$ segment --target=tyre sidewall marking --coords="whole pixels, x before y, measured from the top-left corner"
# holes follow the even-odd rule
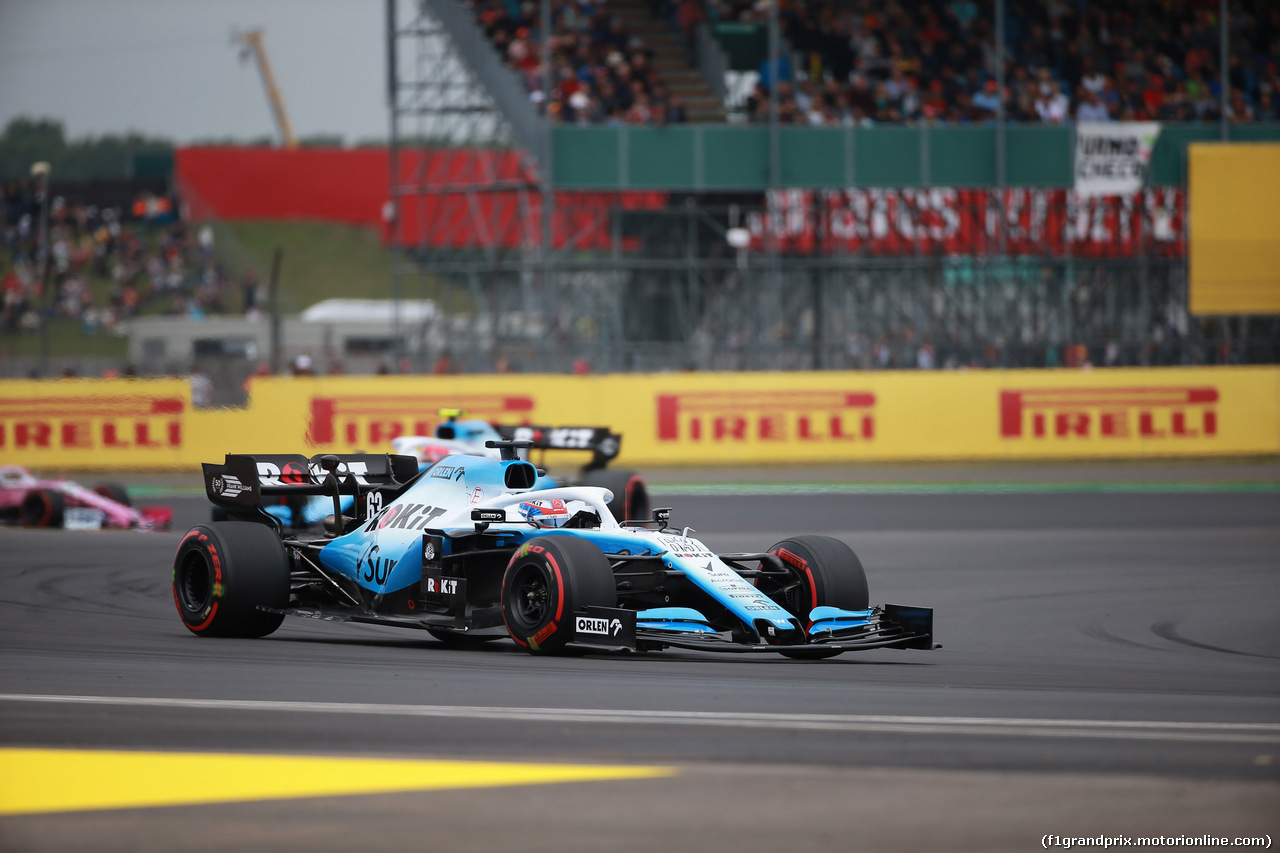
[[[213,571],[213,581],[210,587],[210,603],[198,614],[191,618],[202,620],[194,625],[188,618],[190,612],[184,607],[178,591],[178,580],[175,573],[173,588],[175,603],[184,622],[194,631],[201,631],[207,628],[215,618],[219,608],[219,599],[225,595],[221,557],[208,535],[197,529],[189,532],[180,543],[178,561],[179,565],[189,551],[201,551],[206,570],[211,567]],[[194,537],[194,544],[189,544]]]
[[[556,615],[532,636],[522,638],[513,630],[507,619],[506,607],[502,610],[504,623],[510,636],[518,644],[538,651],[542,643],[557,632],[564,608],[564,589],[563,576],[557,561],[547,548],[535,545],[531,547],[527,544],[516,552],[508,566],[507,572],[514,573],[519,561],[534,553],[539,559],[539,566],[545,570],[549,566],[555,575]]]

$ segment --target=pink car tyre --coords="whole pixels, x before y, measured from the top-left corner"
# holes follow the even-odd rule
[[[114,501],[127,507],[133,507],[132,502],[124,486],[116,482],[109,481],[96,484],[92,490],[97,494]]]
[[[46,528],[63,526],[66,502],[63,493],[49,489],[40,489],[29,492],[23,500],[22,515],[24,526]]]

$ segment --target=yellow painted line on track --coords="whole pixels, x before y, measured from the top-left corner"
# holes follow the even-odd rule
[[[437,760],[379,759],[306,756],[4,748],[0,750],[0,815],[11,815],[251,801],[608,780],[653,778],[675,775],[673,767],[544,764]]]

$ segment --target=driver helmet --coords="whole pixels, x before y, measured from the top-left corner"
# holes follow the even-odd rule
[[[567,501],[560,499],[535,499],[521,502],[518,508],[523,518],[535,527],[546,528],[556,528],[564,526],[577,511],[588,506],[580,501]]]

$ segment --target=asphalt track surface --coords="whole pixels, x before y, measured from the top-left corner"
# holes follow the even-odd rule
[[[178,622],[170,592],[170,560],[181,530],[205,517],[203,500],[176,498],[177,532],[157,535],[0,530],[0,746],[418,758],[661,766],[675,773],[661,778],[20,815],[0,818],[0,850],[196,850],[645,850],[675,846],[704,850],[1028,850],[1046,835],[1280,837],[1280,493],[1219,491],[1199,493],[902,494],[660,498],[713,549],[760,550],[792,533],[825,532],[849,541],[867,566],[872,601],[933,606],[939,651],[868,651],[818,662],[678,652],[534,658],[504,640],[472,650],[451,650],[419,632],[291,619],[271,638],[254,641],[195,639]]]

